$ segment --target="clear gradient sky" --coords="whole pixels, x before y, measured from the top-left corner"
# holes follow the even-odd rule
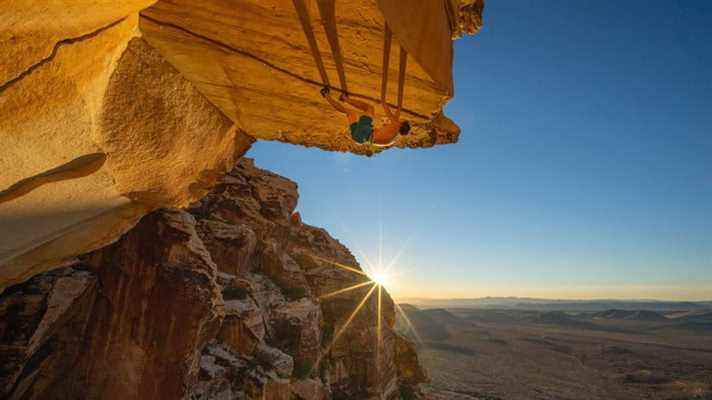
[[[553,298],[627,298],[712,299],[712,0],[677,0],[575,1],[494,0],[486,2],[485,27],[479,35],[457,41],[455,69],[456,95],[445,112],[463,128],[459,144],[423,150],[394,150],[369,158],[267,142],[257,143],[251,153],[259,165],[299,182],[301,196],[298,208],[307,223],[324,227],[362,258],[360,251],[377,260],[379,229],[384,233],[384,260],[392,257],[405,242],[405,251],[398,263],[398,278],[389,290],[397,297],[432,297],[531,296]]]

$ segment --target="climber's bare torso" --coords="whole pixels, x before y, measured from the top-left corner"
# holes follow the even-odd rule
[[[401,124],[400,120],[397,117],[393,118],[389,117],[388,122],[383,125],[379,128],[374,129],[373,138],[373,143],[377,145],[382,145],[386,146],[391,145],[394,141],[399,132]]]
[[[359,143],[365,143],[369,141],[374,145],[386,147],[392,145],[399,133],[403,124],[399,117],[401,112],[392,112],[388,105],[382,102],[382,105],[387,118],[385,123],[377,129],[372,125],[375,118],[375,111],[373,105],[353,99],[348,96],[342,95],[339,100],[350,105],[355,109],[346,106],[340,102],[332,99],[327,88],[321,92],[327,100],[336,110],[345,114],[349,122],[353,139]]]

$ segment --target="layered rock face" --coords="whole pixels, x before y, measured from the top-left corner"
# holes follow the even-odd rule
[[[0,154],[0,258],[0,288],[22,281],[73,256],[108,244],[134,225],[147,212],[162,206],[185,206],[205,195],[215,182],[249,147],[252,139],[243,133],[154,49],[138,36],[138,10],[151,5],[151,1],[130,1],[117,5],[108,1],[50,2],[12,1],[0,10],[0,51],[0,139],[3,144]]]
[[[389,295],[368,283],[350,252],[324,230],[303,224],[293,212],[299,197],[294,182],[254,167],[251,160],[243,159],[206,198],[185,210],[159,210],[147,216],[115,244],[85,255],[63,268],[36,276],[24,283],[10,287],[0,298],[0,397],[12,399],[302,399],[389,399],[421,397],[418,384],[425,379],[410,342],[394,333],[395,310]],[[364,285],[348,291],[338,291],[358,284]]]
[[[49,2],[14,0],[0,6],[0,177],[0,290],[116,240],[147,213],[161,207],[183,207],[203,196],[249,147],[255,139],[275,140],[332,150],[372,155],[374,148],[351,141],[345,117],[332,109],[319,95],[321,81],[291,0],[158,0],[130,0],[118,2],[103,0],[60,0]],[[336,2],[336,24],[350,91],[353,97],[377,103],[380,96],[384,24],[387,20],[394,33],[389,76],[388,102],[396,103],[399,43],[410,52],[406,73],[403,115],[413,123],[413,134],[398,138],[394,147],[424,147],[458,141],[459,127],[442,114],[442,107],[452,95],[452,38],[478,30],[481,23],[482,0],[355,0]],[[326,72],[336,90],[336,70],[315,1],[306,2]]]

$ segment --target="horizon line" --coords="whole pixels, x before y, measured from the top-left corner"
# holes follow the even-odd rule
[[[550,301],[566,302],[566,301],[589,302],[617,301],[620,302],[630,301],[639,302],[665,302],[680,303],[684,302],[697,303],[712,303],[712,298],[701,300],[673,300],[653,298],[593,298],[589,299],[581,298],[573,298],[569,299],[559,298],[520,297],[518,296],[495,296],[473,297],[454,297],[450,298],[430,297],[405,296],[403,297],[397,297],[398,301],[405,300],[416,300],[439,301],[453,301],[474,300],[497,299],[527,300]]]

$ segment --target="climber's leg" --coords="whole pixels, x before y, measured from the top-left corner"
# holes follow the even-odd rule
[[[349,96],[341,96],[341,99],[347,103],[371,116],[375,116],[375,111],[373,105],[365,102],[354,99]]]

